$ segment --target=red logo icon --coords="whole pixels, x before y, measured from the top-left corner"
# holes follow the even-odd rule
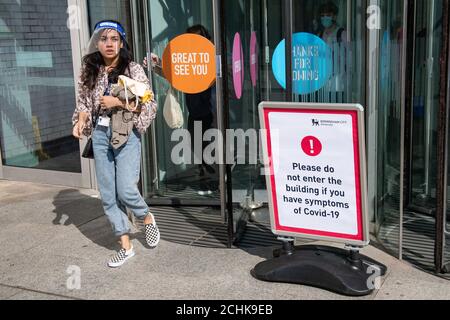
[[[303,139],[301,145],[302,149],[306,155],[313,157],[317,156],[321,153],[323,148],[321,143],[320,140],[313,136],[308,136]]]

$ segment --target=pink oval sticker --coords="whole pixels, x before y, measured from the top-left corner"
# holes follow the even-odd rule
[[[257,41],[257,37],[255,32],[252,32],[250,40],[250,72],[251,80],[253,87],[256,87],[256,83],[258,78],[258,60]]]
[[[241,42],[241,38],[239,33],[236,33],[234,39],[232,59],[233,73],[233,79],[234,89],[237,99],[240,99],[242,96],[242,92],[244,77],[244,69],[243,50]]]

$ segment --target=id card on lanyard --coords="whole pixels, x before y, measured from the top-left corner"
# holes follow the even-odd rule
[[[110,125],[110,121],[111,121],[110,117],[108,117],[105,110],[104,110],[102,115],[99,118],[98,126],[109,127]],[[105,91],[103,95],[106,96],[110,96],[111,82],[108,77],[108,83],[107,83]]]

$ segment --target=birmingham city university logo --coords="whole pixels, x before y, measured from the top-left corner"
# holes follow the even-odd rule
[[[315,119],[312,119],[312,126],[319,126],[319,121]]]

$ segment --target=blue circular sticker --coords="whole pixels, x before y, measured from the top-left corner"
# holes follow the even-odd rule
[[[293,49],[292,58],[293,80],[293,92],[296,94],[306,94],[314,92],[322,88],[330,78],[332,73],[332,50],[323,40],[314,34],[306,33],[293,33],[292,44]],[[282,87],[286,89],[286,72],[285,53],[286,47],[285,40],[282,40],[275,50],[272,60],[272,67],[275,78]]]

